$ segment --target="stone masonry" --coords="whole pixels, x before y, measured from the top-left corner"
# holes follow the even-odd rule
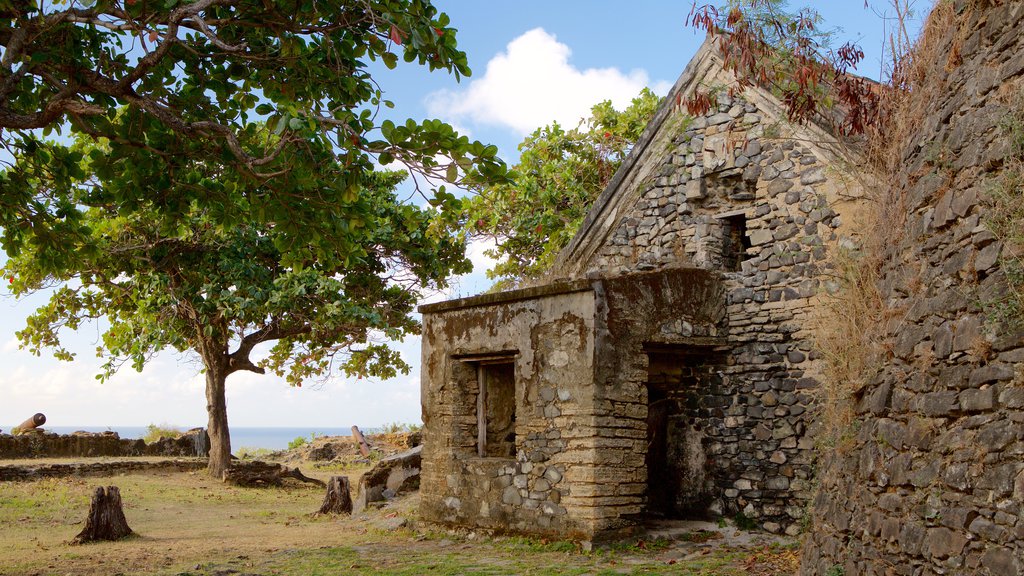
[[[40,429],[30,430],[16,436],[8,434],[0,434],[0,459],[44,458],[63,457],[93,457],[150,456],[187,457],[192,456],[203,457],[208,454],[209,441],[205,430],[198,428],[184,433],[175,438],[162,438],[147,444],[143,439],[123,439],[114,431],[95,433],[81,431],[70,434],[57,434]]]
[[[693,119],[676,105],[692,90],[728,81],[712,46],[707,42],[687,68],[646,131],[555,266],[557,276],[539,287],[424,306],[423,389],[424,422],[423,515],[427,520],[501,531],[531,532],[586,539],[629,534],[646,516],[741,515],[774,532],[799,533],[811,495],[813,471],[812,396],[822,367],[810,344],[811,315],[818,292],[829,287],[828,253],[833,247],[851,243],[841,213],[859,202],[863,185],[850,175],[859,158],[817,125],[791,126],[773,96],[756,88],[734,96],[723,90],[709,113]],[[501,398],[515,395],[510,428],[507,408],[495,409]]]
[[[915,132],[902,145],[902,174],[887,193],[904,204],[905,217],[882,272],[882,287],[887,306],[898,314],[882,338],[889,352],[876,378],[858,395],[855,407],[857,426],[851,447],[823,462],[820,490],[814,502],[814,520],[803,555],[802,574],[864,575],[972,574],[1010,576],[1024,573],[1024,333],[991,317],[991,305],[1007,292],[1007,282],[1000,255],[1007,247],[988,230],[989,194],[1010,164],[1006,160],[1014,151],[1007,124],[1024,100],[1024,2],[983,3],[957,0],[939,8],[952,23],[934,29],[938,47],[923,55],[930,83],[918,92],[911,108],[928,111]]]

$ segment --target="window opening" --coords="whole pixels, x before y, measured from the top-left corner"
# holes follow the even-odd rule
[[[515,425],[516,421],[515,382],[515,370],[513,361],[490,361],[477,363],[477,378],[479,389],[477,401],[477,454],[482,457],[515,457]]]
[[[739,271],[743,261],[749,258],[747,251],[752,245],[747,233],[746,220],[744,213],[719,218],[723,228],[723,244],[722,249],[723,265],[726,271]]]

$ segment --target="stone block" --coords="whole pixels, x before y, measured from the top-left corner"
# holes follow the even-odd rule
[[[757,229],[749,232],[748,235],[752,246],[760,246],[768,243],[773,240],[773,234],[771,230],[763,229]]]
[[[927,416],[947,416],[959,411],[958,393],[954,391],[943,391],[923,394],[918,397],[916,402],[918,410]]]
[[[963,551],[968,540],[966,536],[960,532],[943,527],[928,528],[923,552],[926,557],[937,559],[942,559],[960,555]]]
[[[973,389],[965,390],[960,393],[960,406],[963,411],[970,412],[988,411],[993,409],[996,404],[996,390],[993,386],[986,389]]]

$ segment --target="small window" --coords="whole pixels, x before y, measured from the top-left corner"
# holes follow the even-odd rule
[[[515,370],[513,361],[492,361],[477,363],[477,378],[479,386],[479,392],[477,400],[477,452],[479,456],[514,458],[516,454],[515,441],[516,408],[515,391]]]
[[[461,390],[464,401],[462,414],[466,417],[457,428],[473,436],[465,437],[456,432],[461,438],[459,445],[481,457],[512,458],[516,457],[516,386],[515,361],[518,351],[502,351],[493,353],[457,356],[453,358],[459,366],[454,374]]]
[[[745,215],[743,213],[720,217],[723,231],[722,238],[722,250],[723,266],[726,271],[740,271],[741,263],[749,257],[747,251],[751,246],[751,242],[747,232]]]

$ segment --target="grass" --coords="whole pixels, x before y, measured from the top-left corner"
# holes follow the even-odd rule
[[[182,434],[184,430],[174,426],[165,423],[159,424],[161,425],[149,424],[146,428],[146,432],[142,439],[148,444],[158,441],[161,438],[175,438]]]
[[[1024,328],[1024,90],[1019,87],[1005,98],[1010,112],[1001,124],[1001,133],[1011,147],[1010,153],[1004,160],[1004,164],[988,188],[991,207],[984,223],[1003,243],[999,264],[1006,276],[1008,289],[1006,294],[982,303],[986,311],[990,325],[1014,330]]]
[[[303,484],[281,488],[247,489],[228,486],[201,473],[153,472],[83,480],[69,478],[0,485],[0,574],[6,576],[60,573],[74,576],[128,574],[211,576],[235,571],[248,574],[289,576],[389,574],[393,575],[436,574],[619,575],[668,574],[700,576],[782,575],[793,571],[760,571],[768,559],[794,554],[788,549],[731,547],[697,537],[676,542],[635,540],[585,553],[578,543],[521,537],[494,538],[446,533],[416,521],[417,495],[350,517],[312,517],[323,497],[321,489]],[[94,486],[114,484],[120,488],[129,525],[139,536],[125,541],[74,546],[67,543],[80,531]],[[406,527],[388,531],[385,521],[397,515],[409,520]],[[306,474],[325,478],[328,474],[309,469]]]

